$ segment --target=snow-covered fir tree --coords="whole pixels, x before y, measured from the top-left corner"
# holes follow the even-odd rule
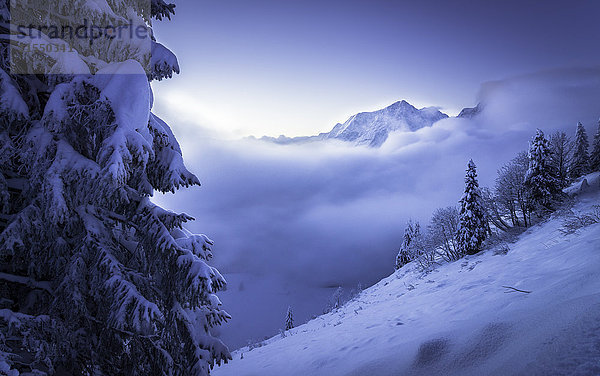
[[[286,331],[291,329],[294,328],[293,316],[293,312],[291,306],[288,306],[285,322],[285,329]]]
[[[571,179],[575,179],[585,174],[589,171],[589,167],[590,159],[588,152],[589,145],[587,136],[586,131],[582,124],[578,122],[574,143],[574,147],[572,160],[570,170],[570,175]]]
[[[597,131],[594,137],[591,154],[590,155],[590,170],[593,171],[600,171],[600,121],[599,119]]]
[[[405,228],[404,233],[403,240],[396,258],[395,268],[399,269],[406,264],[418,257],[422,253],[423,247],[423,236],[421,233],[419,222],[415,222],[409,219]]]
[[[154,39],[150,19],[171,18],[175,5],[153,0],[149,10],[132,1],[97,1],[11,2],[10,16],[7,0],[0,0],[0,147],[0,321],[0,360],[2,371],[9,374],[114,375],[208,375],[213,366],[231,358],[227,348],[210,330],[229,318],[215,294],[225,287],[226,281],[210,264],[214,243],[205,235],[193,235],[181,226],[194,218],[159,208],[149,200],[155,190],[165,192],[199,184],[198,179],[185,168],[178,143],[167,124],[151,112],[153,100],[150,81],[169,77],[180,71],[175,56]],[[36,74],[18,74],[11,70],[7,37],[9,16],[39,30],[40,18],[50,23],[76,25],[88,22],[117,24],[126,19],[150,32],[151,54],[144,52],[136,41],[104,38],[94,41],[52,39],[42,32],[21,33],[22,40],[11,45],[12,62],[35,65]],[[27,43],[52,47],[27,54]]]
[[[550,210],[554,199],[560,191],[559,183],[555,177],[551,162],[551,153],[549,143],[542,130],[538,129],[533,139],[530,143],[528,155],[529,165],[525,178],[525,186],[527,195],[527,199],[532,208],[539,214],[544,211]]]
[[[477,177],[476,166],[472,159],[470,160],[466,171],[464,193],[460,201],[459,224],[459,228],[457,234],[457,245],[462,254],[474,254],[480,251],[482,244],[486,237],[488,227],[483,206],[481,200],[481,196]]]

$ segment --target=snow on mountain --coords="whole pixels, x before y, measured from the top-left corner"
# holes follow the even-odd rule
[[[261,140],[284,144],[298,143],[330,139],[334,139],[351,142],[357,145],[367,145],[371,147],[379,147],[385,142],[391,132],[400,131],[415,131],[424,127],[428,127],[442,119],[449,117],[434,107],[416,108],[407,102],[403,100],[394,103],[386,108],[371,112],[363,112],[353,115],[343,123],[337,123],[330,132],[322,133],[316,136],[309,136],[288,138],[282,135],[276,138],[264,136]]]
[[[440,266],[430,273],[420,273],[412,262],[365,291],[341,308],[289,331],[284,336],[276,336],[251,349],[243,348],[234,353],[232,362],[214,370],[214,376],[262,376],[445,375],[547,375],[551,374],[600,375],[600,330],[600,222],[567,234],[562,231],[565,213],[555,215],[545,222],[529,229],[513,243],[508,244],[508,253],[497,252],[501,247]],[[574,213],[586,213],[598,209],[600,190],[583,194],[571,209]]]
[[[336,139],[353,142],[359,145],[368,145],[372,147],[377,147],[382,145],[385,141],[390,133],[396,131],[415,131],[421,128],[430,126],[434,123],[449,116],[432,107],[427,107],[419,110],[404,100],[395,103],[383,109],[372,112],[364,112],[351,116],[347,121],[342,124],[338,124],[329,132],[325,138],[330,139]]]
[[[458,113],[457,118],[472,118],[481,113],[483,109],[483,105],[479,102],[475,107],[467,108],[463,108],[459,114]]]

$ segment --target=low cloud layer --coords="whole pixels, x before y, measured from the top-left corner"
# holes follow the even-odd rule
[[[203,186],[156,198],[163,206],[190,214],[197,220],[189,226],[192,231],[205,233],[216,241],[215,265],[225,274],[280,281],[287,289],[284,297],[268,299],[262,289],[231,289],[224,300],[234,315],[253,308],[236,306],[235,294],[244,294],[244,302],[250,300],[263,307],[252,311],[257,315],[264,311],[285,310],[279,306],[290,304],[302,305],[304,316],[320,313],[316,303],[292,301],[302,295],[297,291],[341,285],[371,284],[390,274],[406,220],[410,218],[426,221],[435,208],[455,204],[461,196],[466,163],[471,157],[476,162],[482,185],[492,185],[497,169],[520,151],[526,149],[536,127],[548,132],[560,129],[574,134],[576,121],[582,121],[592,137],[600,112],[600,68],[551,71],[485,84],[478,97],[484,105],[483,113],[472,119],[447,119],[413,133],[393,133],[380,149],[370,149],[333,142],[298,145],[276,145],[253,140],[222,141],[190,136],[190,128],[182,129],[171,121],[182,145],[186,162],[203,182]],[[262,319],[242,314],[238,326],[250,326],[252,321]],[[274,334],[279,322],[263,324],[264,335]],[[238,346],[244,334],[226,333],[226,338]]]

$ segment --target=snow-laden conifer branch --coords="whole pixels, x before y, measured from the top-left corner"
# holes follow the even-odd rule
[[[184,165],[181,150],[169,126],[151,113],[152,95],[149,80],[167,78],[180,71],[176,57],[150,35],[154,52],[153,67],[148,73],[139,61],[140,50],[126,42],[97,41],[98,54],[83,42],[70,40],[71,54],[38,56],[42,73],[37,75],[16,75],[9,72],[8,38],[0,37],[0,211],[0,257],[6,261],[0,269],[0,284],[4,302],[12,302],[15,308],[0,314],[0,328],[7,320],[15,323],[14,335],[34,356],[24,359],[21,348],[11,347],[0,354],[1,360],[16,371],[45,371],[61,367],[73,374],[85,373],[91,363],[102,374],[206,375],[214,365],[230,359],[228,348],[210,333],[211,328],[229,319],[216,295],[227,283],[219,272],[208,264],[212,257],[213,243],[207,236],[192,234],[181,226],[193,217],[162,209],[149,201],[154,189],[165,192],[200,183]],[[86,17],[90,21],[129,19],[151,30],[150,18],[169,18],[175,7],[160,0],[152,1],[153,9],[136,9],[137,3],[129,0],[98,3],[81,0],[71,14],[63,15],[58,10],[73,3],[65,1],[42,6],[38,3],[17,3],[14,9],[23,20],[35,20],[45,11],[49,20],[76,24]],[[66,42],[35,33],[35,42],[59,44]],[[8,20],[6,1],[0,1],[0,21]]]

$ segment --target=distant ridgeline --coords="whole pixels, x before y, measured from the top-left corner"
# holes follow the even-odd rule
[[[334,139],[353,143],[357,145],[366,145],[370,147],[380,147],[387,139],[390,133],[398,131],[412,132],[425,127],[429,127],[438,121],[450,117],[434,107],[416,108],[407,102],[402,100],[382,109],[371,112],[362,112],[354,115],[344,122],[336,124],[330,132],[321,133],[314,136],[288,137],[283,135],[276,137],[262,136],[260,140],[281,144],[289,144],[302,143]],[[457,117],[471,118],[480,112],[481,106],[479,105],[473,108],[464,108]],[[255,139],[252,135],[250,138]]]

